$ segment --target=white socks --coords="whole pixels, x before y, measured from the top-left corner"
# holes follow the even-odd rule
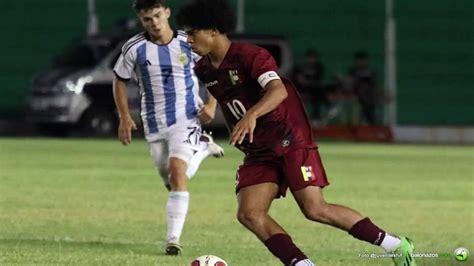
[[[384,238],[381,244],[379,245],[387,252],[391,252],[397,248],[400,245],[401,241],[398,237],[386,233]]]
[[[189,180],[190,179],[194,176],[198,169],[202,161],[209,156],[209,151],[207,145],[209,145],[205,142],[201,142],[201,146],[202,148],[194,154],[190,161],[189,161],[186,173],[186,174]]]
[[[178,192],[170,191],[168,201],[166,206],[168,223],[167,239],[167,243],[174,243],[179,244],[179,240],[182,232],[186,216],[188,210],[189,200],[189,192],[185,191],[180,191]]]
[[[311,260],[307,259],[303,260],[302,260],[296,263],[294,266],[314,266],[317,264],[314,264]]]

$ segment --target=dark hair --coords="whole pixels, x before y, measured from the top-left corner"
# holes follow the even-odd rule
[[[236,23],[235,16],[228,4],[225,0],[193,0],[193,1],[181,7],[177,13],[176,17],[178,25],[182,27],[189,27],[196,30],[207,29],[215,29],[222,33],[227,33],[231,32],[235,29]]]
[[[157,7],[166,7],[166,5],[165,0],[134,0],[133,5],[133,7],[136,12],[140,12],[141,10],[145,10]]]

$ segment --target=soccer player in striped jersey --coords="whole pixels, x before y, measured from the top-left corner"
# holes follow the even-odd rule
[[[398,237],[382,230],[369,219],[351,208],[326,202],[322,192],[323,188],[329,184],[317,147],[314,142],[309,121],[301,100],[294,85],[287,79],[278,75],[278,70],[275,60],[266,49],[247,43],[233,43],[226,35],[235,26],[234,15],[225,0],[194,0],[179,10],[177,20],[188,34],[188,41],[194,51],[203,57],[196,65],[195,70],[199,79],[205,83],[207,88],[219,103],[231,132],[231,143],[245,153],[244,161],[237,171],[236,191],[238,199],[237,217],[242,224],[259,238],[272,254],[278,258],[284,265],[309,266],[314,264],[295,244],[290,236],[269,214],[269,209],[274,199],[285,195],[288,188],[307,219],[332,226],[347,232],[356,238],[382,247],[385,251],[393,253],[395,266],[411,266],[415,265],[412,255],[414,245],[407,237]]]
[[[216,106],[216,100],[211,96],[205,106],[199,96],[199,85],[193,69],[195,57],[186,41],[187,35],[181,31],[173,31],[169,24],[170,10],[166,5],[164,0],[134,0],[134,8],[145,31],[133,37],[123,45],[122,52],[114,68],[115,77],[113,85],[115,102],[120,116],[120,123],[118,131],[119,138],[123,145],[131,144],[131,132],[136,126],[129,113],[126,88],[127,81],[135,77],[139,84],[141,95],[141,115],[145,133],[155,165],[166,186],[170,191],[166,207],[168,220],[165,254],[170,255],[179,255],[182,250],[180,239],[188,208],[189,196],[186,185],[188,180],[195,174],[201,161],[209,155],[216,157],[223,157],[223,149],[215,143],[210,135],[201,132],[200,118],[205,124],[214,117]]]

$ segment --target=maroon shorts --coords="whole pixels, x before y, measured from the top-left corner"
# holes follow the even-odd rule
[[[275,157],[274,159],[256,164],[249,163],[245,163],[239,167],[236,177],[236,192],[238,192],[241,188],[267,182],[272,182],[279,185],[279,193],[277,197],[285,196],[288,187],[292,191],[296,191],[304,188],[308,186],[326,187],[329,183],[317,148],[301,148],[289,152],[280,157]]]

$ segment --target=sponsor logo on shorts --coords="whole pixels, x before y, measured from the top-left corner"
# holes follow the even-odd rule
[[[312,166],[301,166],[302,176],[303,174],[303,179],[308,182],[314,180],[316,177],[313,171]]]
[[[281,144],[283,148],[284,147],[288,147],[290,145],[290,141],[285,139],[286,140],[283,140]]]

